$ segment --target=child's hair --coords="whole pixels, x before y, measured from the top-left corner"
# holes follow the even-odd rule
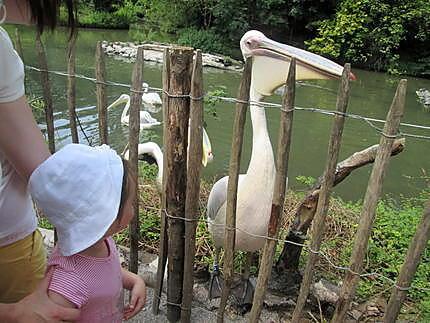
[[[129,188],[128,188],[130,181],[130,165],[128,161],[123,158],[120,159],[122,159],[123,169],[123,173],[122,184],[121,193],[120,204],[117,217],[116,219],[119,221],[121,220],[122,212],[122,210],[128,197],[129,193]]]
[[[36,24],[38,30],[41,34],[46,26],[47,27],[52,30],[57,26],[60,5],[64,4],[67,10],[68,18],[67,24],[70,29],[72,34],[75,30],[77,11],[77,0],[26,0],[29,6],[31,11],[32,18]]]

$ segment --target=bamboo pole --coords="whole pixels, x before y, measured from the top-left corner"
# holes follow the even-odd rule
[[[188,161],[186,197],[185,206],[185,217],[190,220],[185,222],[185,247],[184,270],[183,293],[181,315],[181,322],[190,322],[194,280],[193,277],[193,267],[195,255],[196,221],[198,219],[200,184],[200,179],[203,149],[202,145],[203,109],[203,80],[202,57],[201,49],[196,51],[191,82],[191,94],[192,98],[190,104],[190,125]]]
[[[48,72],[48,68],[45,51],[40,37],[40,33],[38,31],[36,34],[36,50],[38,55],[39,65],[41,70],[41,80],[42,84],[44,101],[45,105],[45,114],[47,126],[48,140],[49,149],[51,153],[55,152],[54,122],[53,111],[53,102],[52,98],[51,87]]]
[[[130,247],[130,255],[129,270],[134,273],[138,273],[138,253],[139,231],[139,222],[138,187],[138,149],[140,125],[140,107],[142,103],[142,87],[143,75],[144,53],[143,47],[139,46],[137,51],[136,60],[132,75],[132,83],[130,99],[129,139],[130,163],[131,176],[135,189],[133,199],[133,205],[134,215],[129,227]]]
[[[404,263],[401,268],[396,284],[393,288],[383,320],[386,323],[390,323],[395,322],[405,299],[407,294],[407,290],[410,288],[412,280],[416,272],[422,254],[425,249],[430,238],[430,201],[428,201],[421,222],[418,224],[416,232],[408,249]]]
[[[313,225],[312,231],[311,249],[315,252],[310,252],[306,266],[303,280],[301,286],[296,306],[293,313],[292,322],[299,322],[303,308],[306,302],[313,276],[313,270],[319,254],[313,253],[319,251],[324,231],[327,212],[329,204],[329,200],[335,177],[336,166],[339,154],[341,141],[345,118],[344,114],[347,108],[349,98],[350,82],[350,64],[345,64],[343,71],[341,82],[339,88],[336,106],[338,113],[335,117],[328,149],[326,166],[319,196],[318,203]]]
[[[77,33],[73,33],[69,41],[67,49],[67,56],[68,74],[67,93],[67,97],[69,116],[69,120],[72,139],[72,143],[79,143],[79,139],[78,134],[76,122],[76,94],[75,61],[75,50],[77,35]]]
[[[218,312],[217,322],[223,322],[224,318],[224,313],[230,291],[231,284],[233,279],[234,269],[233,265],[235,238],[236,216],[237,190],[243,141],[244,127],[246,119],[246,112],[248,107],[248,103],[237,102],[236,107],[236,111],[233,130],[231,153],[229,168],[229,175],[227,191],[226,222],[224,241],[224,261],[223,265],[224,283],[222,291],[220,306]],[[249,101],[249,96],[251,79],[252,61],[249,57],[246,61],[238,93],[238,99],[242,101]]]
[[[184,267],[184,251],[185,245],[184,241],[185,225],[183,220],[178,218],[184,218],[185,214],[185,208],[187,177],[187,138],[189,115],[190,101],[189,97],[191,84],[190,80],[192,68],[193,49],[184,47],[178,47],[172,49],[170,57],[170,70],[169,91],[171,96],[169,100],[169,114],[167,119],[170,143],[164,147],[167,160],[167,178],[169,179],[166,184],[166,206],[168,217],[168,254],[167,319],[171,322],[175,322],[180,319],[181,309]]]
[[[96,86],[97,104],[99,127],[99,138],[100,144],[108,144],[107,116],[107,108],[106,85],[106,76],[105,59],[105,55],[103,50],[101,41],[98,41],[96,48]]]
[[[168,247],[167,226],[167,221],[165,212],[166,206],[166,202],[167,170],[167,163],[166,154],[163,154],[163,169],[161,199],[161,212],[160,216],[161,220],[160,228],[159,249],[159,254],[157,272],[156,285],[154,291],[154,296],[152,308],[153,315],[157,315],[159,312],[159,307],[163,284]],[[170,52],[168,48],[164,48],[163,69],[162,75],[163,81],[163,147],[167,147],[169,144],[168,121],[169,109],[169,98],[167,94],[169,90],[170,62]]]
[[[24,58],[22,45],[20,33],[18,28],[15,28],[15,46],[16,50],[22,61],[24,61]]]
[[[345,315],[354,296],[359,277],[359,274],[362,270],[363,262],[375,216],[376,208],[382,189],[382,185],[384,177],[389,161],[391,152],[391,148],[398,130],[400,122],[404,109],[406,92],[407,80],[401,79],[399,84],[386,120],[378,151],[369,181],[366,192],[360,217],[359,225],[355,237],[354,244],[350,260],[350,271],[346,274],[332,321],[340,323],[344,321]]]
[[[250,315],[250,322],[258,322],[261,312],[268,282],[270,278],[271,271],[276,244],[276,240],[269,238],[277,238],[283,210],[285,195],[289,156],[293,119],[293,114],[295,95],[295,85],[296,61],[293,57],[291,61],[288,73],[286,85],[286,89],[283,100],[283,109],[281,110],[280,129],[278,137],[278,141],[276,167],[277,172],[275,178],[273,199],[268,229],[268,238],[266,239],[262,254],[258,277],[253,299],[253,303]]]

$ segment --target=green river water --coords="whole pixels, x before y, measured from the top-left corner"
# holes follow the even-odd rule
[[[289,169],[290,188],[297,190],[304,189],[304,185],[296,180],[298,175],[317,177],[321,175],[324,168],[332,120],[332,116],[303,111],[295,111]],[[413,196],[426,187],[425,177],[430,171],[430,140],[411,138],[406,138],[406,150],[391,160],[384,184],[383,192],[397,199],[400,195]],[[399,78],[385,74],[353,69],[358,80],[352,83],[350,103],[347,112],[384,120],[390,106]],[[217,112],[217,119],[207,113],[205,117],[214,155],[214,161],[203,170],[203,176],[208,179],[224,176],[228,171],[234,110],[233,103],[217,103],[215,107]],[[94,62],[95,45],[98,40],[129,41],[128,31],[96,30],[80,30],[76,53],[77,59],[76,67],[77,73],[93,77],[95,73]],[[339,81],[315,81],[297,85],[296,106],[311,108],[316,107],[334,111]],[[77,84],[77,111],[85,132],[95,145],[98,139],[95,84],[89,81],[78,79]],[[340,160],[379,141],[379,134],[364,121],[347,118],[345,123]],[[51,79],[54,103],[56,146],[60,147],[65,144],[71,142],[68,120],[66,100],[66,77],[51,75]],[[408,87],[405,112],[402,122],[406,123],[430,126],[430,111],[426,111],[418,101],[415,91],[420,88],[430,89],[430,80],[408,77]],[[371,165],[355,171],[335,189],[336,194],[347,200],[355,200],[363,198],[371,169]],[[212,90],[223,86],[228,96],[235,97],[241,76],[240,73],[210,68],[204,68],[204,80],[206,90]],[[50,70],[66,71],[65,49],[67,40],[64,33],[45,34],[44,39]],[[117,151],[122,151],[127,141],[128,128],[120,125],[121,108],[109,111],[109,142]],[[106,61],[108,80],[130,84],[132,64],[111,58]],[[35,52],[33,28],[20,27],[26,65],[37,66],[37,57]],[[145,61],[144,79],[151,87],[161,87],[161,65]],[[271,108],[267,110],[267,119],[272,143],[276,144],[279,125],[279,110]],[[39,73],[27,69],[26,76],[27,92],[40,96],[42,92]],[[246,127],[242,164],[242,171],[246,171],[251,151],[252,134],[248,115]],[[128,93],[126,88],[109,86],[107,90],[109,104],[122,93]],[[162,144],[162,128],[145,132],[145,137]],[[402,126],[401,132],[430,136],[430,131]],[[266,101],[280,103],[281,97],[276,94]],[[15,26],[5,26],[13,39]],[[80,132],[81,142],[86,143],[85,136]],[[161,112],[153,116],[161,120],[162,116]]]

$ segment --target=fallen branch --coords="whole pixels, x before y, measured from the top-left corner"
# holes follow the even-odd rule
[[[294,220],[289,233],[286,239],[294,242],[301,243],[305,242],[305,237],[315,215],[322,179],[322,175],[305,197],[296,210]],[[338,163],[336,167],[334,186],[340,183],[356,169],[374,162],[377,150],[379,145],[377,144],[355,153],[346,159]],[[277,262],[275,267],[278,272],[298,270],[299,260],[302,249],[302,247],[285,243],[281,254]],[[391,156],[395,156],[404,150],[405,144],[405,139],[401,138],[394,141],[392,149]]]

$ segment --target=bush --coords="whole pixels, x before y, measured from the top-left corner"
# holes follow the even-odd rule
[[[198,30],[194,28],[187,28],[181,30],[178,34],[178,38],[177,42],[181,45],[190,46],[195,48],[203,50],[205,52],[217,53],[224,54],[226,50],[221,37],[214,32],[210,30]]]
[[[416,198],[404,198],[399,202],[392,200],[387,200],[379,202],[377,209],[377,213],[368,249],[364,272],[377,272],[395,281],[397,278],[408,248],[413,236],[422,217],[425,201],[429,199],[429,192],[424,192]],[[361,279],[357,292],[358,296],[364,299],[368,299],[378,291],[389,288],[387,292],[391,291],[391,282],[385,281],[380,278]],[[421,261],[414,278],[412,285],[426,289],[430,288],[430,241],[427,248],[422,255]],[[430,290],[424,291],[412,288],[408,293],[408,297],[414,301],[418,305],[423,320],[427,322],[430,320],[430,302],[424,300],[430,299]],[[353,241],[351,241],[349,245],[344,251],[343,260],[349,260],[351,252]],[[361,209],[361,204],[349,205],[349,207],[358,211]],[[343,263],[347,266],[347,261]]]
[[[311,51],[348,61],[356,65],[367,66],[375,70],[390,70],[397,73],[402,46],[406,52],[415,52],[419,60],[429,48],[430,35],[428,31],[430,27],[430,3],[426,0],[391,1],[381,0],[342,0],[334,18],[323,20],[315,24],[318,28],[318,36],[306,43]]]

